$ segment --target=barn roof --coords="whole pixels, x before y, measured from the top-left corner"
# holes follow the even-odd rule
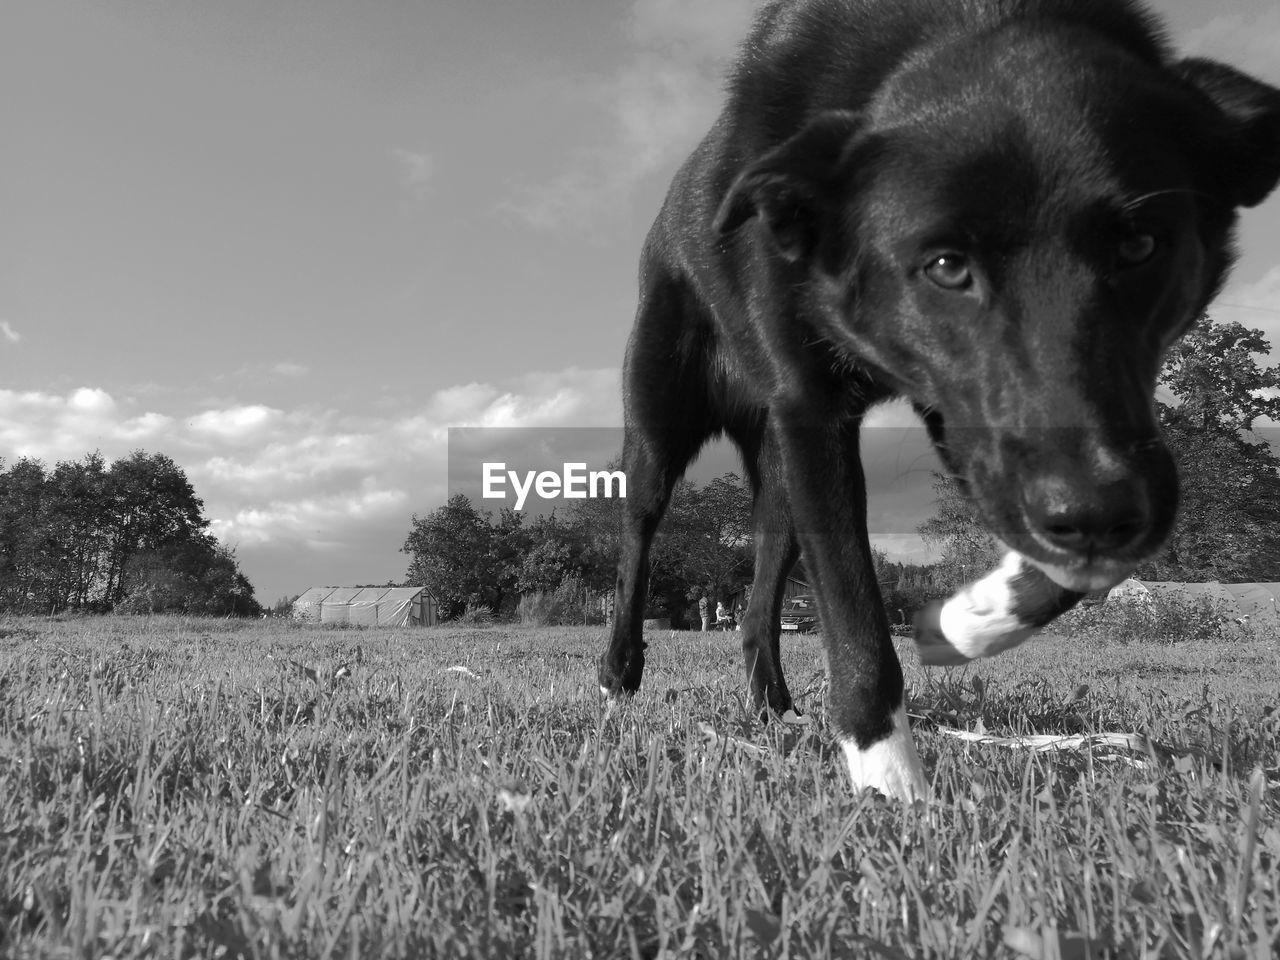
[[[425,587],[327,587],[311,587],[304,592],[293,602],[298,603],[313,603],[320,602],[333,603],[366,602],[378,600],[412,599],[422,593],[427,592]]]

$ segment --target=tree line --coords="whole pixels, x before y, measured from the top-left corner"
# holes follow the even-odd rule
[[[469,607],[481,607],[501,617],[513,614],[521,594],[555,591],[569,581],[599,596],[612,592],[621,539],[622,501],[615,499],[590,499],[577,501],[565,511],[532,517],[504,508],[496,514],[478,509],[461,493],[424,517],[414,516],[402,551],[412,556],[406,576],[408,583],[427,585],[448,617],[457,617]],[[750,551],[751,493],[742,478],[730,472],[701,487],[683,479],[675,486],[663,527],[651,550],[649,616],[668,618],[682,626],[698,591],[726,595],[750,578],[752,560]]]
[[[139,451],[109,464],[97,452],[49,467],[37,459],[0,460],[0,611],[45,614],[67,609],[255,615],[261,611],[232,551],[210,535],[203,505],[184,473],[168,456]],[[1169,351],[1159,379],[1175,402],[1157,404],[1158,418],[1179,466],[1183,494],[1176,528],[1160,553],[1137,568],[1139,579],[1225,582],[1280,581],[1280,457],[1253,429],[1261,417],[1280,422],[1280,368],[1259,363],[1271,347],[1259,331],[1205,320]],[[425,516],[414,515],[402,550],[411,557],[405,582],[429,587],[449,618],[477,606],[500,616],[512,615],[521,596],[552,592],[572,583],[578,591],[605,596],[612,590],[621,537],[621,500],[579,500],[565,512],[532,517],[505,509],[494,515],[457,496]],[[726,599],[752,580],[751,492],[742,477],[730,472],[701,487],[682,479],[673,492],[667,516],[651,551],[647,616],[670,618],[675,627],[688,624],[700,593]],[[997,549],[954,479],[937,476],[935,513],[919,530],[941,553],[930,566],[894,564],[877,551],[874,559],[890,622],[901,622],[932,597],[942,596],[995,565]]]
[[[50,613],[66,610],[256,615],[260,612],[251,584],[238,567],[233,550],[222,545],[209,533],[202,503],[182,469],[167,456],[137,451],[110,464],[96,451],[77,461],[63,461],[49,468],[40,460],[25,457],[8,466],[0,458],[0,609],[14,613]]]
[[[426,585],[441,606],[442,616],[450,620],[478,608],[501,618],[514,617],[520,599],[530,594],[551,594],[570,586],[606,600],[613,590],[621,537],[622,506],[619,500],[580,500],[564,512],[532,517],[504,508],[496,514],[478,509],[464,494],[456,494],[441,507],[422,517],[415,515],[403,551],[412,557],[405,582]],[[701,486],[683,479],[676,485],[664,522],[651,549],[646,617],[670,619],[676,629],[696,625],[698,596],[727,600],[750,585],[755,568],[751,535],[752,495],[742,477],[730,472]],[[882,551],[873,548],[873,559],[890,623],[907,622],[929,600],[949,592],[932,566],[890,561]],[[802,561],[794,576],[805,579]]]

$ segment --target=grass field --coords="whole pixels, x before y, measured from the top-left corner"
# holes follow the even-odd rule
[[[788,637],[787,669],[810,728],[761,727],[747,721],[736,635],[652,635],[645,690],[631,703],[606,711],[594,681],[600,629],[320,630],[270,623],[108,618],[0,622],[0,955],[11,957],[1059,957],[1273,957],[1280,943],[1279,642],[1275,636],[1216,643],[1112,643],[1103,638],[1046,639],[966,670],[924,672],[904,647],[913,723],[934,796],[926,814],[850,793],[826,724],[820,640]],[[1042,752],[958,740],[947,729],[1007,734],[1143,733],[1146,749],[1091,748]]]

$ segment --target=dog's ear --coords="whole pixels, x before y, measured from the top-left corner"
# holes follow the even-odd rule
[[[788,140],[751,163],[738,175],[721,204],[713,223],[713,229],[720,235],[729,234],[755,215],[760,217],[779,253],[788,261],[796,262],[813,253],[819,242],[825,219],[838,201],[838,175],[842,160],[862,125],[859,114],[846,111],[828,111],[819,115]]]
[[[1216,109],[1220,125],[1206,146],[1212,153],[1215,186],[1237,206],[1251,207],[1263,201],[1280,181],[1280,90],[1218,62],[1191,57],[1175,64],[1175,71],[1185,80],[1205,94]]]

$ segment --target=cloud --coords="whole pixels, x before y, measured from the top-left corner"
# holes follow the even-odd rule
[[[491,399],[489,403],[466,423],[452,424],[456,426],[512,427],[533,428],[565,425],[588,426],[616,425],[621,422],[621,377],[616,369],[586,370],[571,368],[554,373],[532,373],[514,380],[511,389]]]
[[[618,368],[582,369],[574,367],[559,371],[527,374],[501,385],[474,383],[450,387],[436,392],[420,412],[398,422],[396,429],[406,444],[414,446],[444,443],[448,427],[529,428],[564,426],[594,427],[619,425],[622,421],[620,375]]]
[[[669,174],[708,129],[717,112],[722,95],[723,70],[750,23],[752,4],[746,0],[703,0],[695,5],[682,0],[634,0],[627,23],[633,51],[610,75],[593,79],[596,106],[608,135],[603,142],[578,148],[568,159],[566,170],[548,182],[524,187],[500,206],[536,228],[548,230],[585,224],[626,197],[645,178],[658,173]]]
[[[436,161],[432,155],[404,149],[394,149],[391,155],[398,166],[401,185],[416,197],[421,197],[436,174]]]
[[[156,413],[148,412],[140,416],[128,419],[121,422],[118,427],[118,434],[121,439],[134,443],[148,442],[154,438],[158,438],[168,433],[174,422],[172,417]]]
[[[206,410],[192,417],[188,424],[192,434],[196,437],[240,445],[252,444],[269,431],[282,415],[281,411],[259,405],[233,407],[223,410]]]
[[[565,81],[578,98],[584,88],[591,88],[602,139],[567,148],[561,172],[544,182],[519,184],[498,209],[544,231],[586,227],[625,200],[646,177],[669,176],[713,122],[722,99],[724,70],[749,27],[754,4],[749,0],[632,0],[625,23],[630,50],[611,73],[586,79],[576,76]],[[1280,9],[1249,15],[1236,13],[1219,16],[1180,38],[1185,53],[1219,58],[1274,82],[1280,78]]]
[[[307,375],[310,371],[308,367],[302,364],[291,361],[282,361],[273,365],[270,369],[272,373],[282,377],[295,378],[301,377]]]
[[[0,334],[6,342],[16,344],[22,341],[22,335],[12,327],[8,321],[0,321]]]
[[[219,518],[212,523],[213,533],[225,542],[234,542],[242,549],[284,541],[323,551],[343,550],[345,543],[344,531],[353,523],[376,523],[390,514],[403,518],[401,538],[408,533],[409,494],[403,490],[383,489],[370,485],[357,490],[290,500],[275,500],[239,510],[229,518]]]
[[[96,449],[114,449],[125,455],[141,440],[162,434],[171,421],[160,414],[145,412],[137,416],[122,410],[110,393],[96,388],[80,388],[63,395],[35,392],[19,392],[0,389],[0,447],[9,462],[14,458],[28,457],[47,460],[77,459]]]
[[[24,456],[51,464],[99,450],[109,462],[139,449],[169,455],[183,468],[204,503],[215,535],[238,548],[242,565],[264,598],[291,590],[292,579],[280,566],[298,561],[327,582],[377,582],[402,575],[406,559],[398,553],[414,512],[424,514],[445,502],[449,427],[494,427],[619,426],[621,415],[618,369],[569,369],[530,374],[505,382],[460,384],[433,393],[414,409],[378,416],[357,416],[322,408],[283,409],[251,402],[193,409],[145,410],[137,398],[116,397],[97,387],[82,387],[62,394],[0,390],[0,448],[7,463]],[[323,551],[327,559],[317,562],[314,551]]]
[[[88,414],[108,414],[116,408],[115,400],[103,390],[94,388],[80,388],[73,392],[68,399],[68,408]]]
[[[632,5],[629,20],[631,31],[637,41],[651,46],[666,47],[677,45],[690,48],[702,57],[719,58],[731,55],[746,33],[754,5],[750,0],[704,0],[698,3],[690,3],[686,0],[635,0]]]
[[[252,362],[243,364],[231,371],[214,375],[212,379],[216,383],[247,382],[254,385],[266,381],[283,378],[288,379],[297,379],[307,376],[311,371],[308,366],[289,359],[284,359],[274,362]],[[156,385],[152,392],[164,389]]]

